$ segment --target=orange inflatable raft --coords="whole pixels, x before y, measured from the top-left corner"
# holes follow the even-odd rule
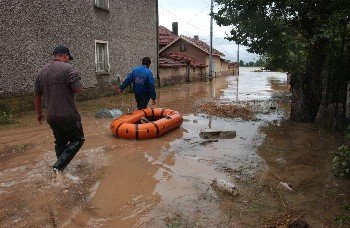
[[[183,119],[181,115],[176,111],[170,109],[164,108],[147,108],[145,109],[132,111],[132,112],[124,115],[117,119],[113,120],[110,126],[112,133],[121,138],[130,139],[144,139],[155,138],[161,136],[170,131],[181,126]],[[145,120],[150,122],[142,123],[141,119]]]

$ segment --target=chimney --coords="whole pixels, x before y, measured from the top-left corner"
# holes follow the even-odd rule
[[[199,41],[199,36],[198,35],[194,35],[194,39],[195,41]]]
[[[172,32],[176,35],[178,36],[178,22],[173,22],[172,25]]]

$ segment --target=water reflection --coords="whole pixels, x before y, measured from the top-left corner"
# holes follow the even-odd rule
[[[240,76],[232,76],[227,78],[228,86],[227,88],[221,90],[221,94],[220,99],[224,101],[239,101],[262,100],[267,100],[271,98],[273,94],[273,86],[279,84],[285,86],[287,81],[287,77],[286,73],[278,72],[255,72],[252,70],[257,70],[260,68],[241,68]]]

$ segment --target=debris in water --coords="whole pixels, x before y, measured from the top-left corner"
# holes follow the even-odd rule
[[[95,116],[97,118],[117,118],[121,116],[122,115],[122,111],[118,109],[102,109],[100,110],[99,110]]]
[[[237,186],[234,184],[228,181],[223,179],[219,179],[219,180],[215,178],[212,182],[212,186],[220,190],[233,196],[237,196],[239,195]]]
[[[279,183],[285,188],[291,191],[293,191],[291,187],[290,187],[288,183],[282,182]]]
[[[201,145],[206,146],[206,145],[214,142],[218,142],[218,140],[216,139],[208,139],[210,140],[206,140],[199,143]]]
[[[199,135],[201,138],[206,139],[232,139],[236,137],[236,131],[224,131],[206,130],[202,130]]]

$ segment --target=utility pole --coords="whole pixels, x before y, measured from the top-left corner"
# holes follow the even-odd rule
[[[240,61],[239,56],[239,43],[238,45],[237,52],[237,56],[238,70],[238,77],[239,75]]]
[[[211,0],[211,4],[210,21],[210,52],[209,69],[209,80],[212,81],[213,77],[213,0]]]

